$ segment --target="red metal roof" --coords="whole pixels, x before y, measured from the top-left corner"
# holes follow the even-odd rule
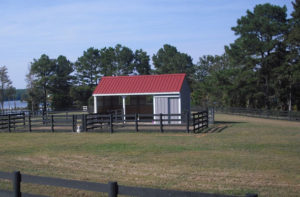
[[[157,93],[180,92],[186,74],[164,74],[160,75],[148,75],[126,76],[106,76],[102,77],[99,83],[92,94],[109,94],[107,95],[116,94],[127,94],[150,93]]]

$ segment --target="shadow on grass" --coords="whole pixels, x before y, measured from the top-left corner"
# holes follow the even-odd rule
[[[234,124],[239,124],[244,123],[246,122],[241,122],[225,121],[215,121],[213,125],[198,132],[196,133],[220,133],[224,131],[226,129],[230,127]]]
[[[231,126],[228,125],[225,125],[221,126],[215,126],[204,129],[196,133],[219,133],[226,129],[227,128]]]

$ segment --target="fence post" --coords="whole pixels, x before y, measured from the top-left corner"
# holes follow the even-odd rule
[[[28,124],[29,132],[33,131],[31,129],[31,114],[29,112],[28,119]]]
[[[100,114],[97,114],[97,122],[100,123],[100,127],[102,130],[102,120],[104,119],[102,119]]]
[[[23,126],[25,126],[25,112],[22,113],[23,117]]]
[[[54,132],[54,118],[52,114],[51,117],[51,131]]]
[[[20,171],[17,171],[13,172],[13,196],[16,197],[21,197],[21,187],[20,189],[21,183],[20,185],[21,181],[21,176]]]
[[[85,114],[82,114],[82,118],[81,122],[82,126],[82,131],[86,131],[85,125],[86,126],[85,120],[86,120]]]
[[[190,117],[190,113],[188,110],[186,113],[186,126],[187,124],[186,128],[186,132],[189,133],[189,125]]]
[[[84,131],[87,132],[87,114],[85,114],[84,117]]]
[[[83,130],[84,132],[84,114],[82,114],[81,121],[82,132]]]
[[[110,133],[113,133],[113,115],[111,112],[110,117]]]
[[[12,121],[14,132],[16,129],[16,125],[15,127],[16,123],[16,118],[18,117],[14,114],[15,115],[12,115],[11,121],[12,119],[11,123]]]
[[[192,114],[193,127],[193,131],[195,134],[195,125],[196,127],[195,122],[195,114]]]
[[[138,131],[138,114],[136,112],[135,117],[135,127],[137,133]]]
[[[108,185],[109,185],[109,189],[108,196],[111,197],[117,197],[118,193],[118,187],[117,182],[109,182]]]
[[[163,117],[162,113],[160,113],[160,132],[163,132],[163,121],[162,117]]]
[[[202,111],[201,114],[201,124],[200,131],[204,126],[204,122],[205,112]],[[202,132],[202,131],[201,130],[201,132]]]
[[[45,112],[43,110],[42,114],[43,124],[44,126],[46,124],[45,119]]]
[[[73,113],[72,118],[72,131],[75,132],[76,130],[75,119],[75,115]]]
[[[11,116],[12,115],[8,114],[8,129],[10,133],[11,131],[11,124],[10,126],[11,122]]]
[[[208,128],[209,122],[208,110],[206,113],[206,128]]]

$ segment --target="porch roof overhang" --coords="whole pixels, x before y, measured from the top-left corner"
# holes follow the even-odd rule
[[[94,94],[92,95],[97,97],[98,96],[132,96],[147,95],[178,95],[181,93],[179,92],[148,92],[150,93],[146,92],[148,93],[121,93],[105,94]]]

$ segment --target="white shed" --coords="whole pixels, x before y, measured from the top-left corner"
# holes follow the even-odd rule
[[[186,74],[163,74],[161,75],[148,75],[126,76],[122,76],[102,77],[98,85],[93,92],[94,100],[94,113],[107,113],[116,110],[120,110],[125,114],[132,114],[136,113],[145,114],[181,114],[190,110],[190,90],[186,78]]]

